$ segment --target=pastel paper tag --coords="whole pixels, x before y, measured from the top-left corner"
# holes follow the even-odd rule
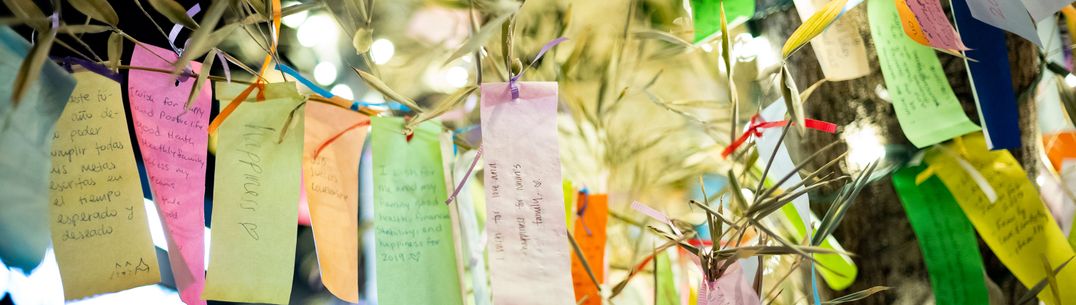
[[[341,299],[351,303],[359,303],[358,286],[359,239],[358,210],[358,173],[359,159],[368,129],[369,117],[350,110],[323,103],[307,103],[305,111],[305,128],[303,158],[303,183],[308,199],[311,226],[313,231],[322,282],[331,293]]]
[[[73,73],[78,83],[56,127],[51,154],[53,165],[50,178],[50,201],[52,238],[63,286],[65,300],[75,300],[102,293],[113,292],[156,283],[160,280],[156,254],[150,235],[139,176],[124,114],[120,84],[106,77],[87,71]]]
[[[1007,31],[1027,39],[1041,48],[1042,44],[1036,32],[1034,21],[1028,11],[1023,5],[1022,1],[1010,0],[951,0],[951,6],[963,5],[965,2],[970,9],[970,14],[976,19],[993,27]],[[959,17],[955,17],[958,19],[958,31],[970,33],[981,34],[979,31],[970,31],[960,30]],[[965,41],[972,50],[976,48],[969,42]],[[1043,0],[1033,0],[1036,1],[1045,1]]]
[[[792,160],[786,147],[781,141],[782,128],[768,128],[762,130],[762,136],[757,139],[757,146],[760,159],[769,160],[770,156],[774,157],[770,164],[770,170],[767,176],[769,180],[779,181],[786,176],[790,176],[784,183],[778,186],[785,193],[796,193],[803,190],[802,185],[791,190],[790,187],[801,184],[802,178],[795,170],[796,166]],[[759,114],[761,119],[765,121],[778,121],[784,119],[786,112],[786,104],[782,98],[765,107]],[[809,197],[806,193],[793,199],[792,203],[802,223],[806,224],[810,223],[811,212],[809,202]]]
[[[655,259],[655,277],[657,288],[656,290],[657,296],[655,297],[656,305],[677,305],[681,304],[680,294],[677,289],[676,282],[674,275],[672,262],[669,257],[668,250],[657,252]]]
[[[460,243],[463,249],[462,262],[471,275],[471,286],[475,305],[491,305],[491,300],[488,273],[486,266],[485,257],[486,244],[484,231],[479,227],[476,211],[474,194],[481,191],[480,184],[477,183],[478,178],[472,177],[466,177],[470,165],[476,157],[476,151],[467,151],[458,154],[453,171],[455,183],[465,179],[469,180],[457,197],[453,204],[456,208],[460,217],[461,238]],[[472,176],[478,172],[471,172]]]
[[[267,85],[266,100],[258,102],[250,100],[241,103],[232,115],[218,129],[219,142],[217,146],[209,269],[203,299],[221,301],[284,304],[289,303],[294,269],[301,159],[303,147],[304,118],[302,100],[292,83],[275,83]],[[231,100],[218,94],[218,100],[224,103]],[[235,88],[239,84],[217,84]]]
[[[0,25],[0,59],[0,93],[3,100],[0,104],[0,156],[19,156],[15,157],[0,157],[0,204],[4,209],[0,216],[0,249],[0,259],[7,267],[19,269],[28,274],[41,263],[50,243],[48,202],[49,192],[50,151],[52,147],[54,127],[75,87],[75,79],[55,63],[46,61],[42,68],[40,79],[30,86],[19,104],[15,105],[9,101],[19,68],[30,47],[28,42],[8,27]]]
[[[869,75],[871,71],[864,42],[853,21],[846,18],[836,20],[820,34],[811,40],[811,44],[826,79],[830,81],[841,81],[853,79]],[[795,5],[801,20],[806,20],[826,4],[829,0],[794,0]]]
[[[939,0],[905,0],[905,2],[913,13],[925,36],[930,45],[936,48],[950,50],[966,50],[967,48],[963,43],[958,33],[956,32],[942,8],[941,4]]]
[[[373,176],[374,223],[377,300],[379,305],[439,304],[460,305],[462,300],[449,206],[444,203],[447,197],[439,138],[441,126],[439,122],[431,121],[423,123],[416,127],[410,140],[403,134],[404,120],[398,117],[373,117],[371,139]]]
[[[698,305],[757,305],[761,304],[759,297],[755,292],[752,286],[745,281],[743,274],[743,270],[739,264],[734,263],[716,280],[710,280],[704,279],[700,285],[698,293]]]
[[[915,43],[905,35],[894,2],[890,0],[870,0],[868,10],[870,26],[887,91],[896,111],[897,118],[905,135],[917,147],[925,147],[980,129],[967,118],[950,86],[940,63],[932,49]]]
[[[201,297],[205,282],[204,249],[205,220],[204,213],[208,137],[207,130],[212,92],[207,80],[190,108],[186,109],[185,105],[196,78],[190,78],[178,84],[169,73],[133,69],[129,71],[128,91],[131,107],[132,120],[156,207],[167,234],[169,259],[181,299],[188,305],[205,304]],[[142,67],[170,70],[177,57],[174,52],[161,48],[145,45],[136,45],[131,60],[131,65]],[[201,63],[191,62],[191,69],[200,70]]]
[[[1071,0],[1021,0],[1021,1],[1034,21],[1040,21],[1046,19],[1052,16],[1063,8],[1069,5],[1074,1]]]
[[[604,281],[606,233],[606,226],[608,219],[608,196],[604,194],[586,194],[585,200],[581,201],[579,209],[581,215],[575,219],[573,236],[587,262],[587,265],[600,285]],[[598,288],[591,279],[583,265],[576,255],[572,255],[572,276],[576,303],[584,305],[602,305],[602,298]]]
[[[1058,267],[1074,255],[1073,250],[1058,226],[1041,201],[1036,190],[1019,164],[1007,150],[988,151],[983,135],[973,134],[962,138],[963,148],[950,145],[953,151],[965,152],[961,156],[981,173],[998,192],[998,200],[991,204],[978,186],[953,157],[936,150],[929,151],[925,159],[953,196],[982,238],[1004,265],[1027,287],[1031,287],[1047,277],[1043,259],[1048,261],[1051,269]],[[1064,268],[1057,275],[1062,304],[1069,304],[1076,299],[1076,269]],[[1048,304],[1054,305],[1051,289],[1044,289],[1038,296]]]
[[[1004,33],[997,29],[972,17],[976,11],[969,11],[969,6],[981,0],[953,0],[951,5],[958,30],[967,33],[975,33],[964,38],[965,42],[971,50],[963,51],[966,57],[975,59],[976,61],[965,60],[969,78],[972,83],[972,91],[983,127],[987,145],[991,149],[1017,149],[1021,147],[1021,135],[1018,114],[1016,93],[1013,88],[1007,48]],[[1004,5],[1012,4],[1019,5],[1019,1],[1009,0],[1004,1],[988,0],[984,2],[998,1]],[[1032,26],[1031,32],[1037,43],[1038,35]],[[1021,17],[1030,19],[1025,13]]]
[[[557,106],[557,83],[521,82],[519,86],[520,99],[513,100],[507,83],[487,83],[482,85],[481,106],[481,122],[487,209],[487,231],[489,236],[491,280],[494,304],[526,305],[531,304],[574,304],[570,266],[570,250],[565,223],[562,219],[564,204],[556,118]]]

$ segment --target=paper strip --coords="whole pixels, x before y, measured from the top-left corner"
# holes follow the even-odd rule
[[[968,4],[975,3],[980,0],[952,0],[952,9],[959,31],[974,34],[966,37],[965,42],[970,49],[963,54],[978,61],[965,60],[969,78],[972,83],[972,91],[979,111],[980,121],[984,125],[983,132],[987,138],[987,146],[991,149],[1013,149],[1020,148],[1020,131],[1016,95],[1013,88],[1004,33],[972,17],[975,11],[969,11]],[[1037,43],[1038,35],[1032,26],[1031,32]],[[1010,1],[999,2],[1019,5],[1018,1]]]
[[[304,116],[300,98],[293,83],[275,83],[267,85],[266,100],[261,102],[243,101],[228,120],[220,126],[216,158],[210,261],[205,290],[203,297],[208,300],[261,303],[285,304],[289,302],[293,276],[300,180],[300,171],[303,142]],[[218,86],[241,88],[238,84],[218,84]],[[229,99],[218,94],[218,100],[223,102]]]
[[[490,240],[490,269],[494,304],[572,304],[574,300],[570,275],[570,253],[565,223],[562,219],[564,203],[556,125],[557,95],[557,83],[524,82],[520,84],[520,99],[513,101],[507,83],[487,83],[482,85],[481,112],[481,125],[484,153],[486,194],[488,211],[486,224]]]
[[[1069,5],[1074,1],[1071,0],[1021,0],[1022,3],[1035,22],[1043,20],[1052,16],[1063,8]]]
[[[409,142],[403,132],[404,120],[396,117],[373,117],[371,145],[373,152],[373,185],[377,296],[379,305],[443,304],[448,305],[462,305],[451,221],[448,208],[444,203],[447,196],[439,142],[440,124],[432,121],[419,124]]]
[[[20,103],[15,105],[5,98],[0,104],[0,156],[19,156],[15,157],[0,157],[0,204],[5,208],[0,215],[0,259],[9,267],[19,269],[28,274],[42,261],[50,242],[48,200],[49,173],[51,166],[49,152],[52,148],[54,127],[75,87],[75,79],[56,64],[47,61],[42,68],[40,79],[29,87]],[[29,52],[30,44],[7,26],[0,26],[0,59],[0,92],[0,96],[10,96],[22,60]]]
[[[479,227],[475,206],[473,193],[481,189],[476,178],[470,177],[471,183],[466,183],[454,202],[460,216],[461,241],[464,251],[463,259],[466,269],[470,271],[471,279],[471,285],[475,305],[490,305],[492,300],[490,294],[488,273],[486,268],[484,232]],[[470,163],[476,159],[477,151],[469,151],[459,154],[453,170],[456,180],[468,179],[466,174],[473,174],[469,169]]]
[[[308,103],[306,107],[303,165],[304,187],[307,194],[311,221],[322,281],[326,288],[334,295],[347,302],[358,303],[358,269],[359,233],[358,218],[358,164],[368,127],[352,128],[357,125],[369,123],[369,118],[356,112],[323,103]],[[315,156],[315,152],[328,141],[335,138],[333,142],[327,145]]]
[[[580,205],[581,215],[575,220],[573,236],[587,262],[589,268],[600,284],[604,282],[606,231],[606,226],[608,219],[608,196],[604,194],[591,194],[586,196],[586,206]],[[576,255],[571,255],[572,267],[571,272],[573,281],[576,303],[584,305],[601,305],[603,300],[598,288],[594,284],[583,265]],[[586,297],[585,301],[578,303]]]
[[[866,47],[859,32],[852,21],[844,19],[838,19],[823,32],[812,40],[811,44],[825,77],[828,81],[840,81],[853,79],[865,76],[871,73],[870,66],[867,59]],[[795,5],[801,20],[806,20],[827,3],[827,0],[794,0]]]
[[[672,269],[672,263],[666,250],[657,253],[655,260],[656,275],[657,295],[655,298],[655,305],[680,305],[681,301]]]
[[[700,286],[698,294],[698,305],[757,305],[761,304],[759,297],[748,283],[744,279],[742,267],[738,264],[734,263],[716,280],[709,280],[704,278]]]
[[[925,165],[901,169],[893,174],[893,184],[900,198],[913,230],[916,235],[928,270],[936,304],[941,305],[976,304],[989,304],[989,299],[984,277],[983,266],[975,234],[970,223],[951,194],[945,189],[945,185],[935,177],[917,185],[916,176],[927,167]]]
[[[125,118],[120,84],[108,78],[86,70],[73,74],[78,83],[56,127],[51,154],[53,166],[50,179],[50,201],[52,238],[63,284],[65,300],[74,300],[102,293],[111,292],[157,283],[160,279],[155,250],[150,235],[140,182]]]
[[[871,0],[868,11],[871,30],[884,79],[900,125],[908,139],[917,147],[925,147],[980,129],[965,116],[958,100],[950,87],[941,65],[932,49],[915,43],[904,35],[895,5],[892,0]]]
[[[913,13],[923,33],[931,46],[941,49],[952,50],[967,50],[958,33],[956,32],[942,8],[941,4],[939,0],[905,0],[905,3]]]
[[[728,23],[730,24],[741,23],[752,17],[755,13],[756,0],[690,0],[694,29],[694,42],[700,42],[712,36],[720,36],[720,5],[723,3]]]
[[[982,135],[974,134],[962,138],[965,146],[963,150],[953,147],[953,151],[966,151],[962,156],[980,172],[998,192],[999,197],[996,203],[991,204],[981,190],[953,158],[939,151],[930,151],[925,159],[952,194],[981,237],[1007,268],[1027,287],[1033,286],[1046,277],[1042,259],[1047,259],[1052,269],[1057,267],[1073,256],[1073,251],[1052,217],[1046,210],[1035,189],[1020,166],[1008,151],[987,151],[985,140]],[[1076,269],[1063,268],[1057,276],[1061,298],[1067,304],[1076,299]],[[1054,304],[1051,289],[1045,289],[1038,296],[1048,304]]]
[[[190,78],[177,86],[173,76],[167,73],[132,69],[129,73],[128,91],[131,107],[132,120],[158,214],[167,232],[169,261],[182,300],[188,305],[205,304],[201,297],[205,282],[204,249],[205,218],[204,213],[208,135],[206,131],[211,107],[212,88],[206,81],[190,109],[186,109],[185,105],[196,79]],[[177,57],[174,53],[165,49],[146,45],[137,45],[133,52],[130,65],[168,70]],[[201,64],[193,61],[189,64],[193,70],[200,70]]]
[[[957,6],[966,6],[970,7],[970,13],[974,18],[995,28],[1002,29],[1027,39],[1041,48],[1042,44],[1037,35],[1034,22],[1021,1],[1009,0],[951,0],[951,7],[956,15]],[[961,25],[960,16],[954,16],[958,23],[957,27],[959,32],[975,33],[965,39],[982,34],[978,31],[970,31],[960,30]],[[968,47],[972,49],[977,49],[970,42],[966,41]],[[967,9],[961,9],[963,12]]]

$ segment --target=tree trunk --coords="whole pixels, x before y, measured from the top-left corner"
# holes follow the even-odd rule
[[[832,297],[879,285],[888,286],[894,289],[863,300],[860,304],[925,304],[934,302],[927,271],[915,236],[890,180],[884,178],[868,185],[857,199],[835,234],[845,249],[855,254],[853,259],[859,268],[859,275],[853,286],[842,292],[827,291]],[[867,45],[869,59],[873,73],[863,78],[823,84],[805,103],[807,117],[828,121],[843,126],[874,125],[883,143],[914,149],[901,130],[892,105],[877,95],[876,88],[885,86],[871,37],[864,3],[841,18],[857,26]],[[980,246],[988,279],[992,304],[1011,304],[1026,293],[1025,289],[980,239]],[[1015,91],[1024,92],[1035,80],[1039,62],[1036,48],[1026,40],[1009,34],[1007,39]],[[1027,94],[1019,103],[1023,148],[1012,152],[1031,178],[1038,172],[1036,145],[1038,141],[1034,101]],[[954,56],[937,53],[952,87],[969,118],[978,123],[978,116],[963,60]],[[763,34],[778,47],[801,22],[794,8],[789,6],[758,21]],[[791,57],[788,64],[800,88],[805,88],[824,77],[812,49],[807,46]],[[786,142],[794,158],[813,152],[835,140],[839,140],[839,136],[808,131],[803,137]],[[824,200],[816,200],[826,195],[813,194],[815,214],[822,215],[827,207]],[[807,168],[817,168],[826,160],[837,157],[845,149],[834,149],[830,155]]]

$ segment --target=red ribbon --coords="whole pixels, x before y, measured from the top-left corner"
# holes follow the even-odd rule
[[[751,118],[751,122],[748,129],[732,143],[723,150],[721,154],[724,159],[740,146],[745,143],[750,136],[761,137],[762,133],[761,129],[779,127],[788,124],[788,120],[775,121],[771,122],[762,121],[760,117],[756,114]],[[812,119],[805,119],[805,127],[829,133],[835,133],[837,129],[837,125],[829,122]]]

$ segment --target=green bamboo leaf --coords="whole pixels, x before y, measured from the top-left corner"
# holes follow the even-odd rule
[[[210,75],[212,67],[215,61],[217,50],[213,49],[208,54],[205,61],[202,65],[200,71],[188,97],[188,99],[185,105],[185,110],[189,110],[198,96],[208,76]]]
[[[424,112],[424,109],[418,105],[411,99],[398,93],[393,90],[381,80],[375,76],[366,72],[353,68],[356,73],[368,84],[387,98],[405,105],[417,112]]]
[[[62,25],[57,31],[58,33],[73,34],[77,34],[100,33],[109,31],[113,28],[109,26],[86,24],[82,24],[80,25]]]
[[[786,65],[783,65],[781,72],[781,90],[787,110],[794,121],[798,131],[805,132],[805,120],[804,113],[799,91],[791,74]]]
[[[27,90],[34,82],[38,80],[43,65],[48,57],[48,53],[55,39],[57,32],[57,28],[52,28],[46,33],[38,36],[38,41],[34,43],[21,64],[12,90],[12,101],[14,105],[17,105]]]
[[[118,69],[121,59],[123,51],[123,36],[116,32],[113,32],[110,36],[108,40],[108,59],[109,67],[114,70]]]
[[[407,129],[412,129],[419,124],[430,119],[435,118],[459,105],[479,87],[472,85],[458,90],[451,95],[447,97],[435,107],[419,114],[413,119],[406,124]]]
[[[190,29],[198,29],[199,27],[198,23],[190,16],[186,15],[186,9],[180,4],[174,0],[148,0],[149,4],[159,13],[163,15],[172,22],[175,23],[180,24]],[[218,0],[213,3],[223,2]]]
[[[643,39],[648,39],[661,41],[666,42],[671,44],[685,49],[689,49],[695,47],[692,43],[681,38],[666,32],[649,29],[635,32],[634,35],[636,38]]]
[[[890,287],[882,286],[874,286],[874,287],[848,294],[844,296],[832,299],[828,301],[824,301],[823,304],[830,305],[840,304],[845,303],[861,300],[870,296],[876,293],[884,291],[891,289]]]
[[[11,10],[14,15],[22,20],[24,20],[33,27],[38,30],[42,30],[48,27],[48,23],[46,15],[41,10],[32,0],[3,0],[4,3],[9,10]]]
[[[232,23],[237,26],[228,27],[226,26],[220,30],[229,32],[224,33],[214,30],[226,10],[234,0],[215,0],[206,11],[200,26],[190,36],[187,49],[182,54],[173,67],[173,75],[177,75],[185,69],[190,61],[203,55],[211,49],[216,47],[227,35],[237,27],[238,23]]]
[[[478,31],[470,36],[444,63],[446,65],[459,58],[467,54],[469,54],[479,49],[491,38],[492,38],[494,33],[502,27],[512,14],[507,13],[501,15],[482,26]]]
[[[98,20],[115,27],[119,22],[119,18],[116,12],[107,0],[69,0],[68,3],[77,10],[89,17]]]

